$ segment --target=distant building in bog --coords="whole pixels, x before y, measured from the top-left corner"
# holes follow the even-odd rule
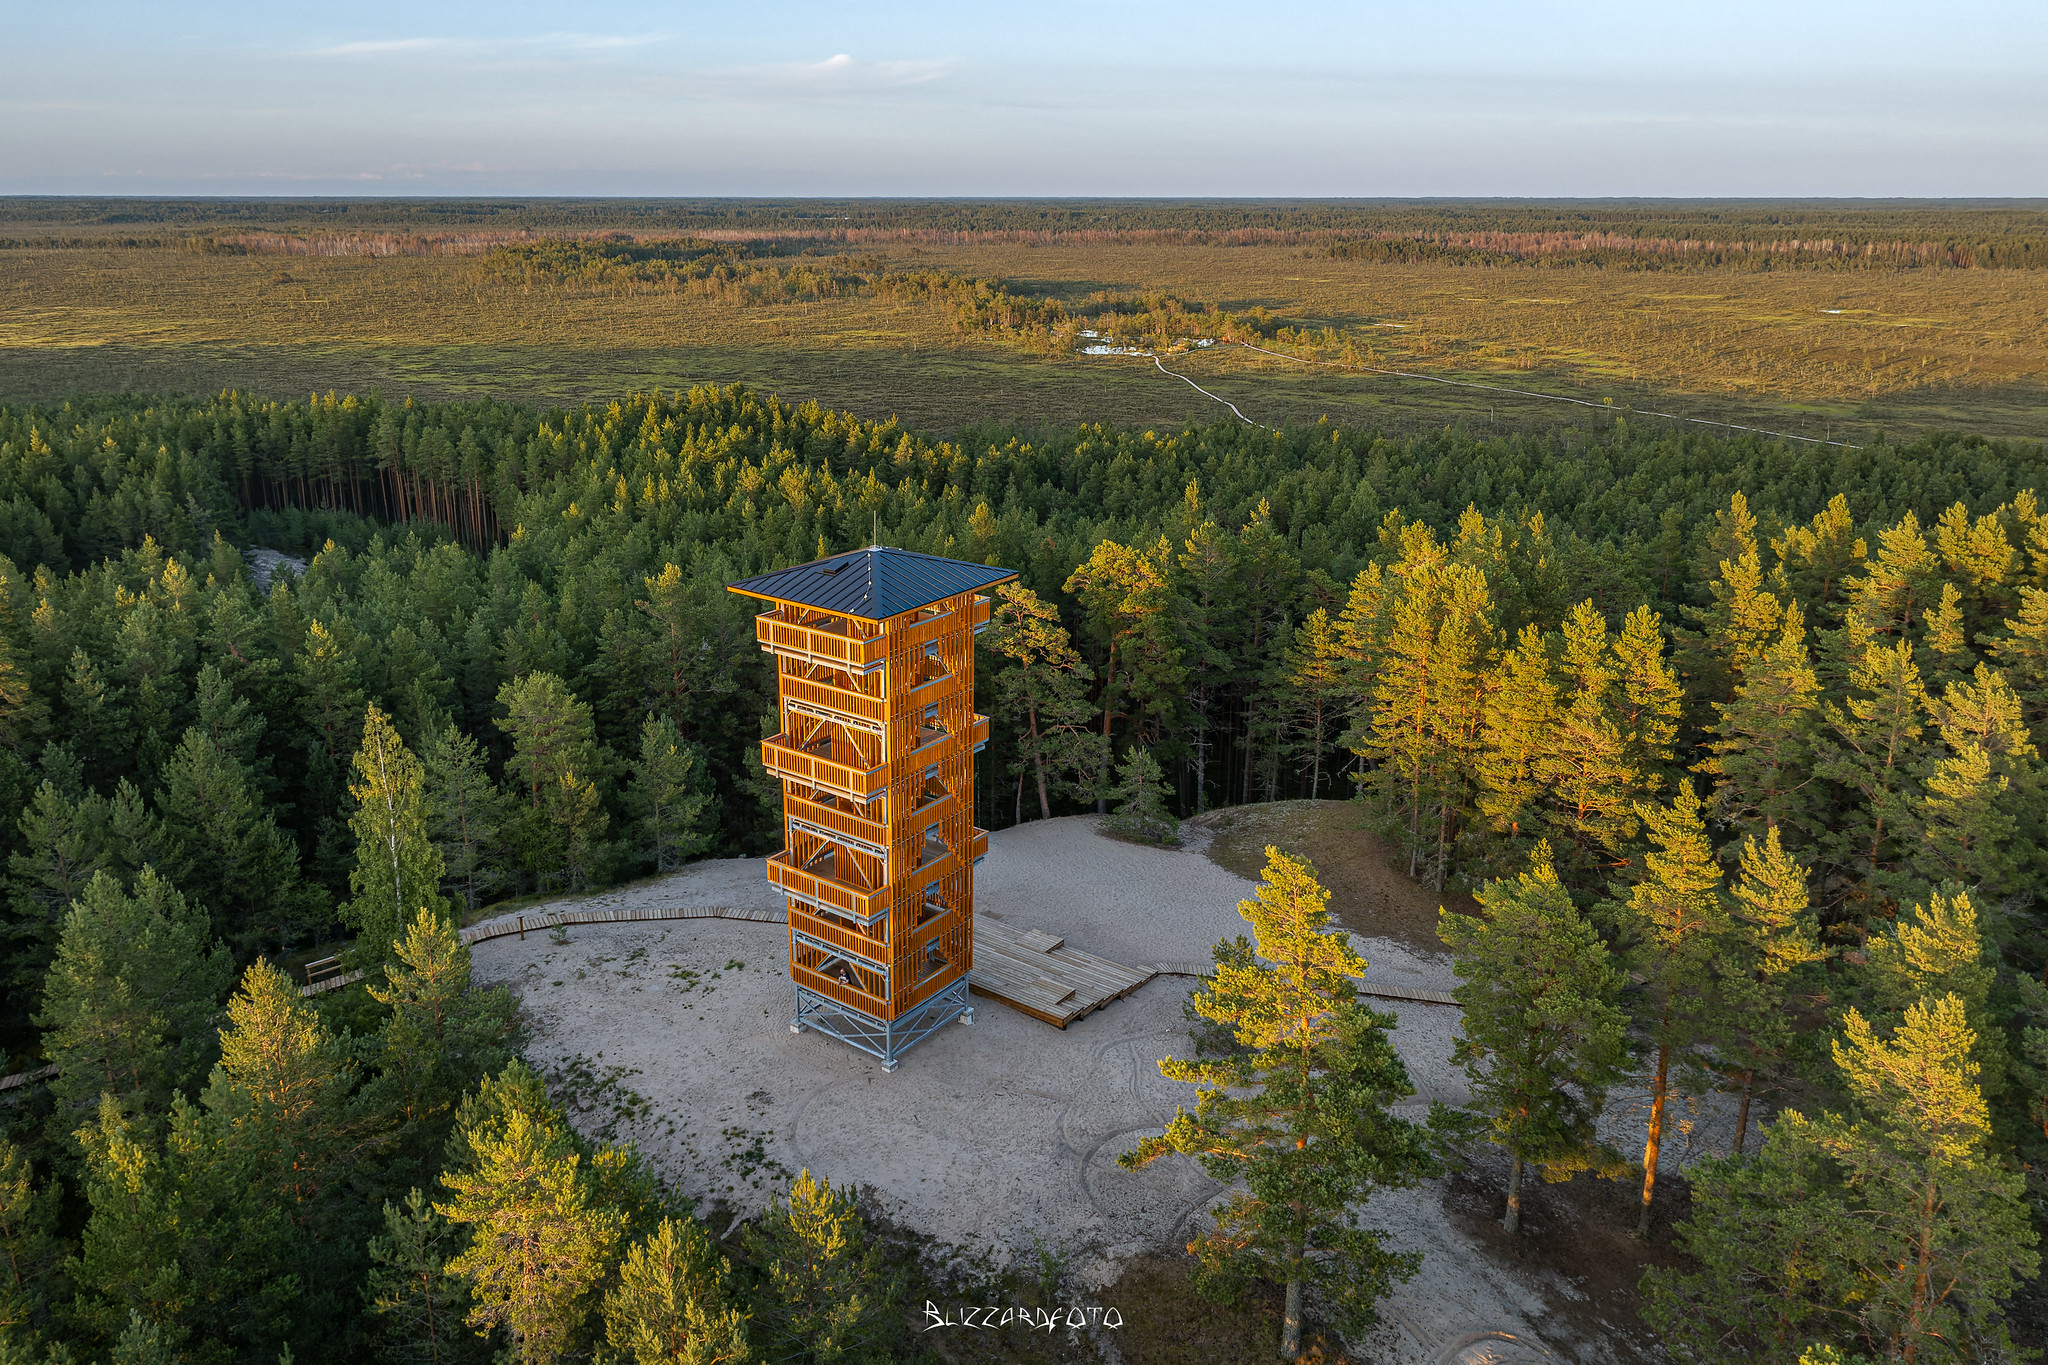
[[[774,604],[757,618],[757,639],[776,660],[780,691],[780,732],[762,743],[763,766],[780,780],[784,796],[784,849],[767,859],[767,875],[788,897],[794,1033],[810,1027],[879,1057],[890,1071],[906,1049],[954,1018],[971,1023],[973,866],[986,852],[987,834],[973,826],[973,755],[987,743],[988,719],[973,713],[974,636],[991,618],[983,590],[1016,576],[1007,570],[874,546],[733,583],[730,590]]]

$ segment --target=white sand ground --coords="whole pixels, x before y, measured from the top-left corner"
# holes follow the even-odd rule
[[[575,928],[566,947],[537,934],[476,945],[479,979],[509,984],[523,1001],[536,1063],[559,1066],[577,1056],[652,1102],[644,1118],[623,1117],[606,1101],[578,1120],[593,1130],[610,1119],[689,1194],[755,1212],[784,1174],[801,1169],[866,1186],[894,1218],[963,1248],[1006,1258],[1038,1238],[1066,1244],[1083,1283],[1095,1289],[1114,1281],[1119,1261],[1143,1251],[1175,1247],[1222,1189],[1189,1161],[1170,1157],[1137,1174],[1116,1167],[1116,1155],[1161,1126],[1193,1092],[1158,1076],[1157,1059],[1187,1052],[1186,978],[1161,977],[1062,1032],[979,996],[972,1026],[949,1025],[909,1053],[896,1074],[828,1037],[791,1033],[785,932],[777,924],[698,920]],[[1253,885],[1204,857],[1198,842],[1178,852],[1136,848],[1098,835],[1089,816],[1030,823],[995,835],[976,876],[977,914],[1062,935],[1075,947],[1129,964],[1207,959],[1212,943],[1250,930],[1234,909]],[[1421,1273],[1383,1305],[1384,1328],[1355,1347],[1357,1358],[1396,1363],[1634,1359],[1634,1352],[1567,1326],[1555,1310],[1580,1294],[1558,1275],[1493,1255],[1453,1225],[1437,1183],[1372,1200],[1366,1220],[1426,1256]],[[700,863],[674,876],[574,902],[577,909],[667,905],[778,906],[757,859]],[[1463,1100],[1462,1076],[1448,1062],[1459,1016],[1455,1007],[1381,1000],[1400,1020],[1394,1038],[1418,1091],[1408,1110],[1420,1119],[1433,1099]],[[1371,980],[1446,990],[1456,983],[1446,959],[1421,957],[1388,939],[1357,938]],[[1616,1143],[1641,1150],[1639,1107],[1624,1102],[1611,1125]],[[1717,1125],[1706,1122],[1668,1145],[1665,1169],[1675,1168]]]

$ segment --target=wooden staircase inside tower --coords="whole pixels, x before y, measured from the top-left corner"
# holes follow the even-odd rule
[[[1030,1016],[1060,1028],[1137,989],[1154,975],[1152,970],[1132,968],[1065,946],[1063,939],[1036,929],[1021,932],[982,915],[973,922],[973,956],[969,982],[973,993],[994,999]]]

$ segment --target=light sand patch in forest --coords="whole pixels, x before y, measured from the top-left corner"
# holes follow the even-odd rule
[[[1162,977],[1061,1032],[978,996],[973,1026],[948,1026],[912,1051],[895,1074],[828,1037],[791,1033],[785,932],[776,924],[693,920],[574,928],[565,946],[538,932],[477,945],[478,977],[514,988],[535,1034],[528,1055],[561,1074],[579,1072],[587,1106],[578,1123],[634,1140],[686,1192],[749,1216],[798,1168],[866,1186],[893,1218],[952,1244],[1009,1258],[1037,1238],[1066,1244],[1086,1282],[1105,1287],[1132,1255],[1178,1246],[1222,1188],[1191,1162],[1171,1157],[1137,1174],[1118,1169],[1114,1158],[1192,1099],[1190,1088],[1159,1077],[1157,1059],[1187,1053],[1186,978]],[[1203,856],[1208,831],[1192,829],[1186,850],[1139,848],[1098,835],[1092,817],[1071,817],[998,831],[977,874],[977,912],[1019,928],[1046,928],[1083,950],[1130,964],[1206,958],[1213,942],[1250,930],[1235,908],[1254,885]],[[1503,1362],[1544,1335],[1586,1359],[1630,1358],[1625,1348],[1598,1344],[1553,1311],[1572,1297],[1562,1277],[1483,1249],[1446,1214],[1442,1182],[1374,1199],[1365,1219],[1426,1256],[1422,1274],[1391,1296],[1373,1359],[1430,1360],[1479,1333],[1508,1332],[1526,1344],[1493,1340]],[[755,860],[726,860],[574,903],[577,908],[776,904]],[[1449,1063],[1458,1012],[1445,1006],[1375,1001],[1400,1019],[1394,1037],[1419,1092],[1403,1111],[1419,1120],[1432,1100],[1461,1101],[1463,1078]],[[1355,937],[1372,979],[1439,990],[1455,984],[1446,962],[1362,933]],[[652,1102],[643,1116],[606,1078]]]

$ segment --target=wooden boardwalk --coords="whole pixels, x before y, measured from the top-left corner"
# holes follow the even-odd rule
[[[1450,992],[1360,980],[1356,980],[1353,985],[1359,994],[1380,998],[1446,1005],[1456,1007],[1460,1004]],[[1181,961],[1154,963],[1154,974],[1205,978],[1213,977],[1214,963]]]
[[[977,917],[973,926],[973,962],[969,984],[972,992],[997,1000],[1039,1020],[1061,1028],[1140,987],[1155,974],[1151,968],[1132,968],[1064,946],[1064,940],[1039,930],[1018,931],[991,919]]]
[[[461,930],[460,935],[465,943],[472,944],[496,938],[546,932],[558,926],[714,918],[766,923],[787,924],[786,912],[779,909],[702,906],[679,906],[636,909],[574,911],[508,916]]]

